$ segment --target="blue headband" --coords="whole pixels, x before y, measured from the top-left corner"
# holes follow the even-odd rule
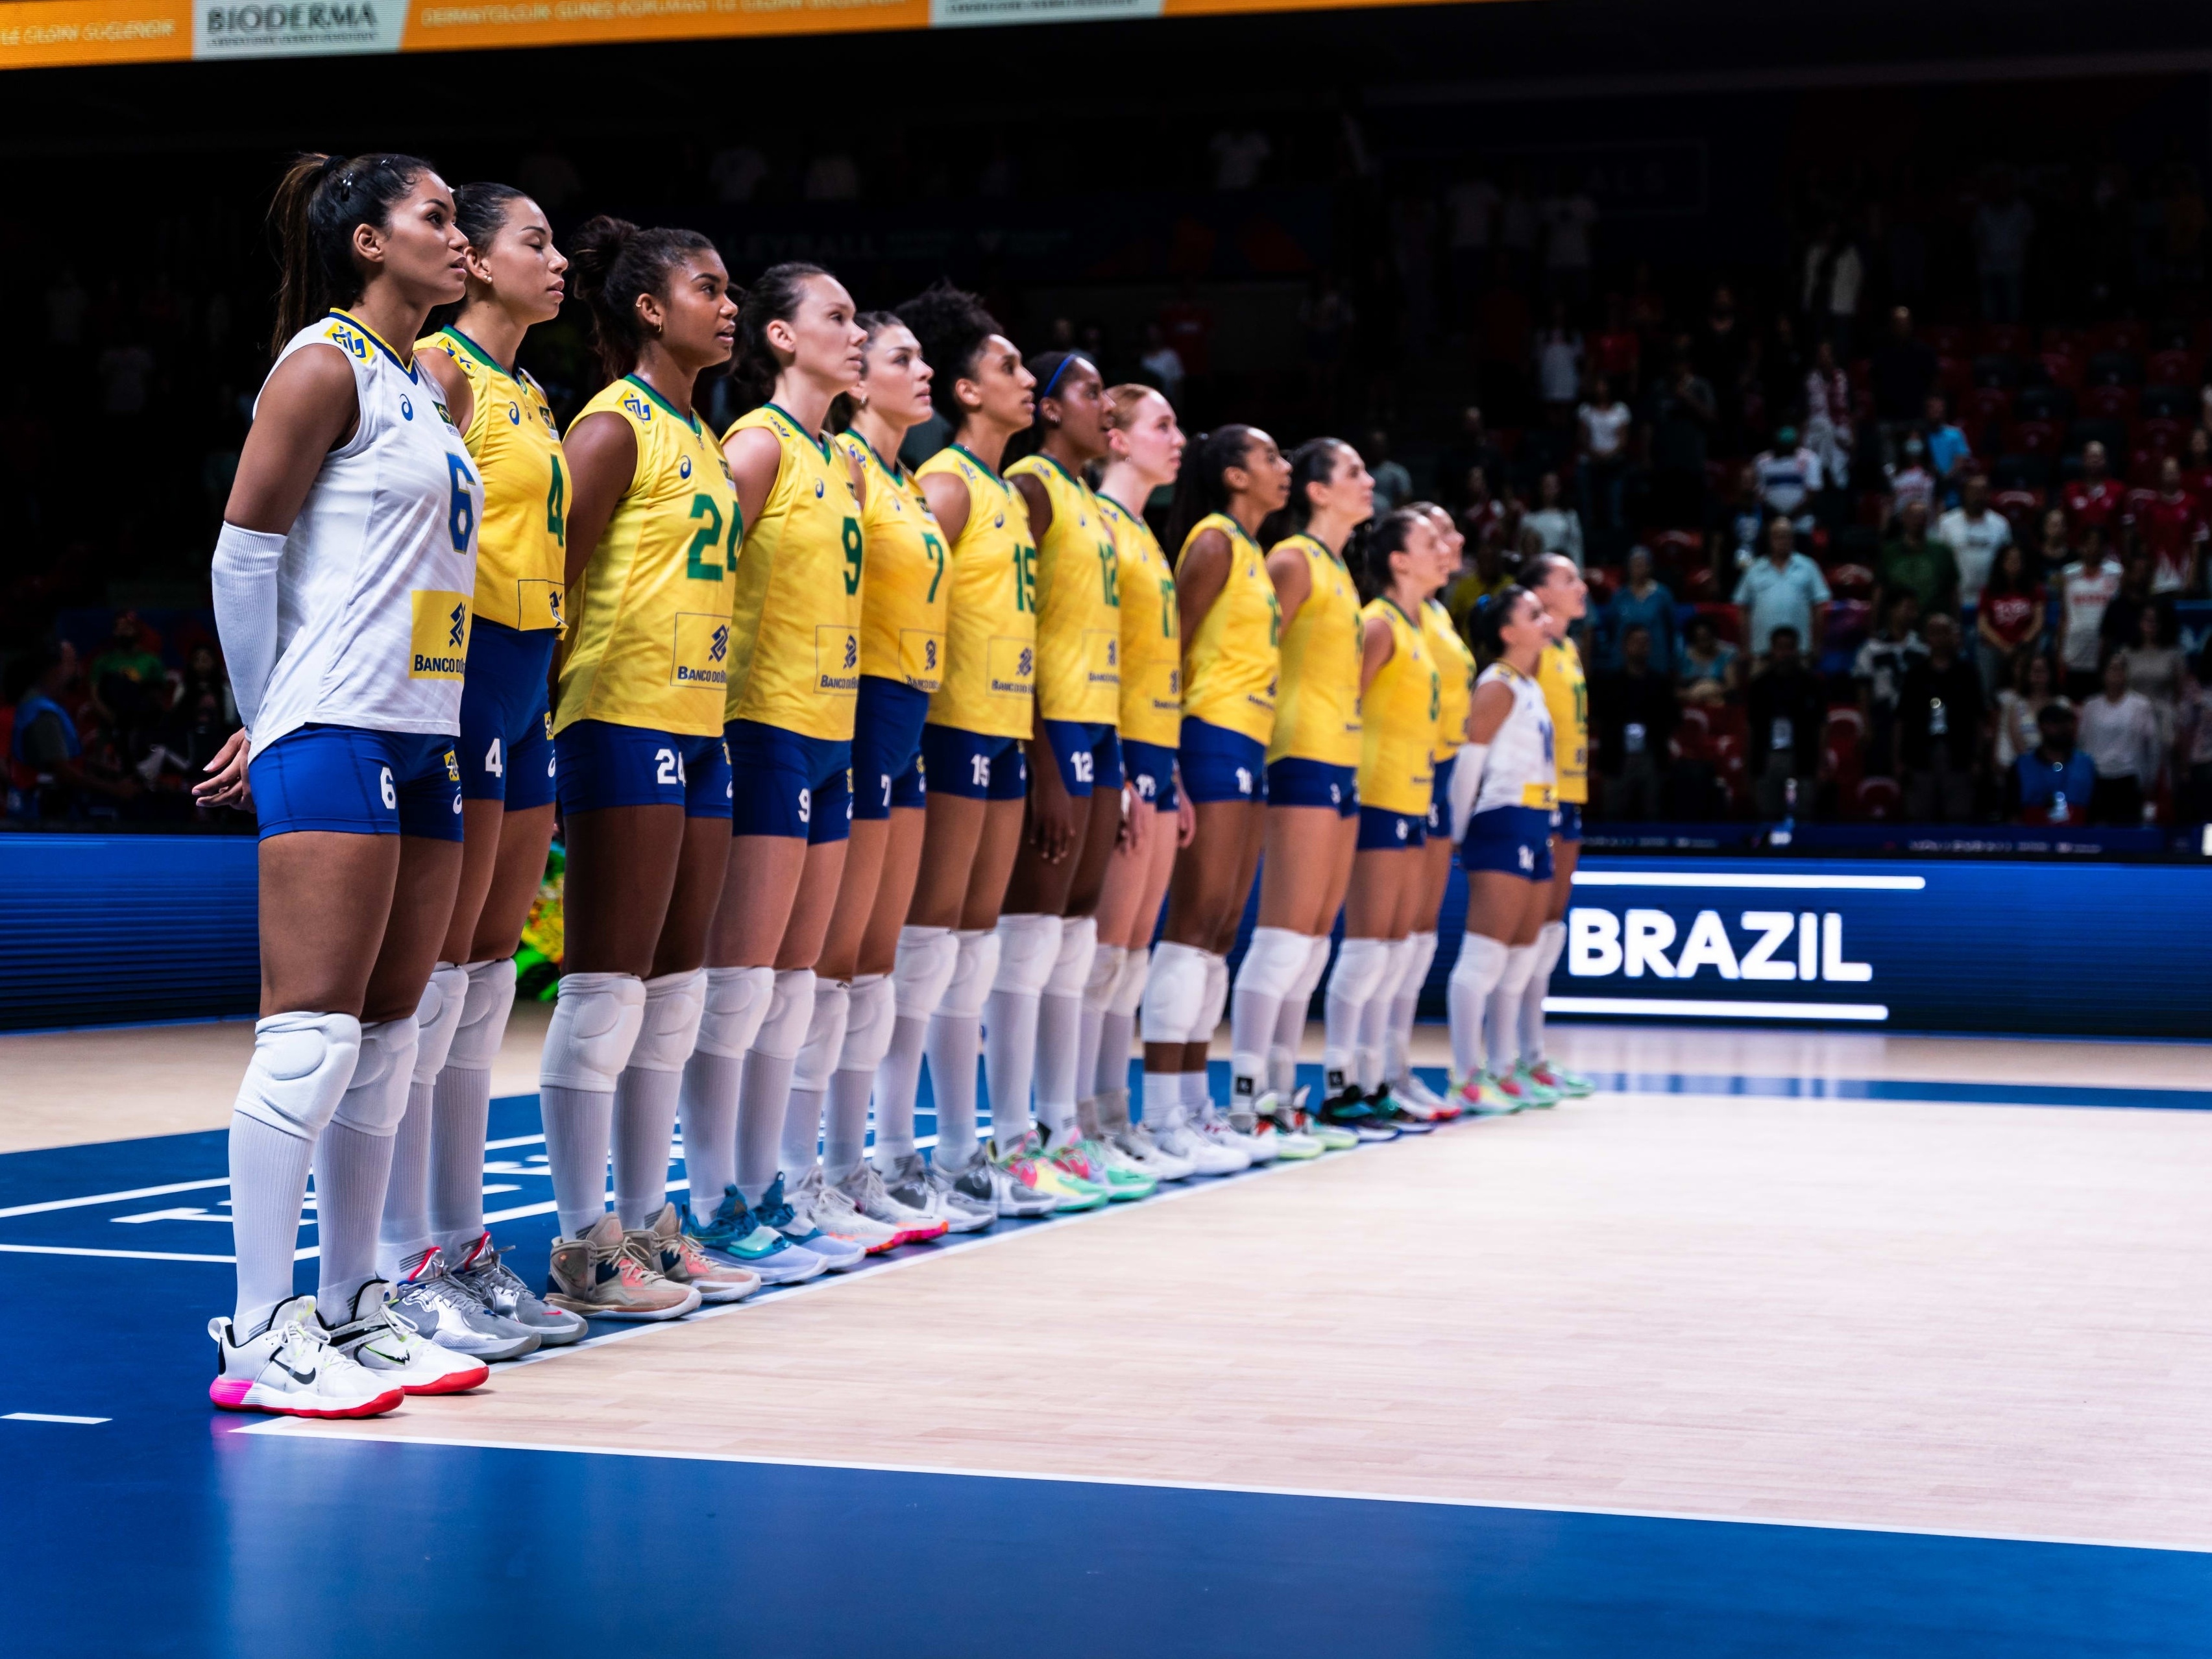
[[[1043,388],[1037,395],[1039,403],[1051,395],[1059,380],[1072,362],[1080,361],[1091,365],[1091,359],[1079,352],[1069,352],[1065,356]]]

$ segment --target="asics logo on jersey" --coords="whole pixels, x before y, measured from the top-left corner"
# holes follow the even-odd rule
[[[412,421],[413,412],[410,400],[403,394],[400,400],[400,411],[404,420]]]
[[[817,500],[822,499],[826,495],[826,486],[823,481],[817,478],[815,482],[815,493]]]
[[[1005,515],[1002,510],[994,518],[994,529],[1002,529],[1005,525]]]
[[[692,471],[692,463],[690,456],[684,456],[679,459],[679,477],[687,480],[690,477]]]
[[[521,424],[522,416],[519,404],[511,403],[509,413],[510,423],[518,427]]]

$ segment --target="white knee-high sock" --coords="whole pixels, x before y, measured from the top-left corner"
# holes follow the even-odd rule
[[[1150,965],[1150,947],[1129,950],[1123,957],[1100,1020],[1093,1090],[1102,1098],[1117,1090],[1126,1093],[1129,1087],[1129,1063],[1134,1042],[1136,1018]]]
[[[1096,945],[1081,996],[1078,1035],[1075,1089],[1079,1105],[1096,1099],[1100,1089],[1100,1054],[1113,996],[1128,954],[1126,945]],[[1127,1087],[1125,1079],[1114,1085]]]
[[[758,1204],[781,1170],[781,1136],[793,1073],[812,1014],[817,978],[811,969],[777,971],[769,1009],[744,1062],[737,1132],[737,1186],[746,1204]]]
[[[1507,968],[1508,947],[1501,941],[1472,932],[1463,934],[1460,952],[1448,982],[1449,1021],[1455,1078],[1459,1082],[1476,1077],[1483,1069],[1484,1025],[1489,1000]]]
[[[818,1158],[824,1109],[830,1079],[843,1046],[850,1006],[851,987],[848,982],[817,978],[812,1015],[795,1068],[781,1135],[781,1167],[793,1182],[815,1165]]]
[[[744,1055],[749,1052],[772,1003],[775,975],[772,967],[710,967],[705,970],[705,1001],[695,1049],[684,1066],[679,1095],[679,1111],[690,1206],[702,1220],[712,1216],[737,1182],[736,1135]]]
[[[378,1272],[386,1279],[396,1279],[435,1243],[428,1209],[435,1080],[443,1069],[463,1012],[470,982],[465,968],[441,962],[434,967],[418,1004],[416,1050],[403,1117],[395,1133],[379,1236]]]
[[[919,1086],[932,1016],[935,1013],[957,962],[958,942],[946,927],[908,926],[902,928],[891,979],[894,989],[894,1018],[890,1040],[877,1071],[873,1096],[876,1157],[885,1166],[915,1152],[915,1121]]]
[[[699,969],[647,979],[639,1036],[617,1085],[612,1127],[616,1209],[626,1231],[647,1226],[665,1205],[671,1154],[684,1069],[694,1053],[703,1016],[707,970]]]
[[[957,933],[956,964],[928,1026],[926,1048],[936,1113],[937,1139],[935,1162],[956,1169],[970,1160],[979,1146],[978,1068],[982,1037],[982,1010],[997,973],[1000,944],[996,932],[962,930]]]
[[[865,1157],[870,1102],[878,1072],[891,1037],[895,1017],[895,986],[888,975],[859,975],[850,985],[843,1038],[828,1086],[822,1158],[825,1178],[836,1183],[854,1172]]]
[[[1356,1053],[1361,1019],[1387,966],[1390,945],[1387,939],[1347,937],[1341,945],[1329,980],[1326,1003],[1324,1071],[1326,1092],[1334,1097],[1357,1083]]]
[[[1490,998],[1486,1024],[1486,1066],[1494,1075],[1504,1076],[1512,1072],[1518,1063],[1520,1004],[1534,971],[1538,946],[1533,944],[1510,948],[1504,970]]]
[[[1036,1063],[1040,996],[1056,959],[1063,929],[1061,918],[1032,914],[1002,915],[996,927],[1001,953],[984,1016],[985,1077],[990,1100],[994,1145],[1005,1153],[1021,1145],[1031,1126],[1030,1096]]]
[[[1089,1094],[1088,1081],[1095,1071],[1095,1053],[1085,1068],[1082,1044],[1085,997],[1097,948],[1095,916],[1065,917],[1061,921],[1056,956],[1039,995],[1035,1074],[1037,1120],[1049,1139],[1059,1140],[1073,1135],[1079,1096]]]
[[[1284,928],[1256,927],[1235,979],[1231,1004],[1231,1110],[1254,1110],[1267,1090],[1268,1054],[1284,1004],[1292,994],[1311,953],[1310,937]]]
[[[361,1024],[349,1015],[291,1012],[265,1018],[256,1024],[254,1051],[236,1097],[229,1133],[229,1161],[237,1289],[233,1329],[241,1340],[255,1334],[293,1293],[295,1254],[316,1138],[325,1130],[349,1084],[362,1042]]]
[[[1519,1017],[1520,1051],[1523,1061],[1533,1066],[1546,1056],[1544,1001],[1553,975],[1567,939],[1565,921],[1547,921],[1540,929],[1534,948],[1536,954],[1528,985],[1523,995]]]
[[[1297,1058],[1310,1012],[1312,997],[1329,964],[1332,940],[1323,934],[1310,939],[1308,957],[1290,994],[1284,999],[1268,1047],[1268,1086],[1287,1100],[1295,1093]]]
[[[361,1059],[334,1116],[317,1143],[314,1158],[319,1256],[318,1304],[332,1324],[352,1317],[355,1297],[377,1274],[377,1243],[396,1131],[404,1114],[420,1033],[413,1018],[362,1025]]]
[[[642,1024],[646,993],[642,981],[634,975],[580,971],[563,976],[541,1060],[539,1102],[562,1235],[574,1238],[605,1213],[615,1090]]]
[[[1437,946],[1437,935],[1432,930],[1409,935],[1412,954],[1394,998],[1385,1036],[1384,1070],[1387,1078],[1395,1081],[1410,1076],[1410,1040],[1421,992],[1425,987]]]
[[[1413,951],[1409,938],[1391,941],[1382,969],[1360,1014],[1355,1054],[1355,1071],[1362,1093],[1373,1094],[1386,1080],[1383,1049],[1384,1034],[1391,1015],[1398,985],[1410,964]]]
[[[490,1067],[500,1051],[515,995],[516,972],[513,958],[467,963],[462,970],[467,980],[460,1019],[434,1086],[429,1163],[429,1218],[433,1232],[452,1263],[463,1261],[483,1234],[483,1166],[491,1087]]]

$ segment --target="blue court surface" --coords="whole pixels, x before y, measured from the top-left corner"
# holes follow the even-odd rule
[[[276,1435],[207,1408],[205,1318],[230,1299],[223,1135],[205,1133],[0,1156],[0,1252],[8,1255],[18,1341],[0,1389],[0,1481],[16,1540],[0,1601],[0,1653],[234,1656],[311,1651],[474,1655],[702,1653],[769,1659],[856,1652],[918,1659],[988,1655],[1538,1655],[2133,1656],[2212,1654],[2212,1554],[2203,1551],[1224,1488],[1200,1481],[1066,1480],[770,1461]],[[1635,1092],[2206,1110],[2212,1091],[1664,1075],[1600,1079]],[[533,1097],[495,1103],[485,1205],[525,1276],[540,1279],[554,1224]],[[1304,1399],[1285,1377],[1304,1432],[1327,1437],[1334,1421],[1394,1409],[1389,1397]],[[897,1260],[799,1293],[834,1297]]]

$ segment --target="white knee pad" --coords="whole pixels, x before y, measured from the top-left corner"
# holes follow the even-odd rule
[[[1361,1006],[1373,994],[1387,967],[1392,944],[1383,939],[1347,937],[1341,944],[1329,984],[1329,994]]]
[[[1310,937],[1278,927],[1256,927],[1236,977],[1236,989],[1279,999],[1291,995],[1312,952]]]
[[[741,1059],[751,1047],[769,1007],[776,974],[771,967],[708,967],[705,971],[703,1002],[695,1051],[729,1059]]]
[[[362,1041],[362,1026],[353,1016],[337,1013],[287,1012],[257,1021],[253,1054],[234,1106],[237,1111],[295,1138],[313,1141],[331,1121],[356,1067]]]
[[[411,1018],[362,1024],[361,1046],[354,1073],[337,1105],[331,1121],[366,1134],[386,1138],[395,1134],[405,1114],[418,1036],[417,1022]]]
[[[848,982],[817,977],[814,988],[810,1019],[793,1073],[793,1088],[813,1093],[826,1092],[842,1053],[848,1022],[851,988]]]
[[[943,927],[906,926],[901,931],[892,976],[897,1015],[911,1018],[926,1018],[937,1011],[957,967],[959,947],[957,937],[950,930]]]
[[[817,979],[811,969],[775,971],[769,1008],[752,1046],[757,1052],[774,1058],[795,1060],[804,1045],[816,1001]]]
[[[1154,948],[1141,1001],[1142,1035],[1146,1043],[1183,1043],[1196,1040],[1200,1028],[1207,990],[1207,955],[1189,945],[1165,941]]]
[[[1129,953],[1124,945],[1094,945],[1091,969],[1083,988],[1083,999],[1087,1010],[1099,1014],[1109,1010]]]
[[[465,1070],[489,1072],[500,1050],[516,993],[516,969],[513,957],[498,961],[471,963],[463,969],[468,981],[459,1023],[447,1051],[447,1066]]]
[[[1025,914],[1001,916],[994,931],[1000,948],[992,989],[1019,995],[1038,995],[1043,991],[1054,971],[1064,932],[1062,919],[1054,916]]]
[[[1220,1024],[1226,1006],[1231,981],[1225,957],[1210,952],[1205,954],[1205,987],[1197,1029],[1192,1032],[1189,1042],[1210,1041]]]
[[[1109,1012],[1131,1017],[1136,1016],[1141,1006],[1151,969],[1152,949],[1148,946],[1130,950],[1122,963],[1108,1005]]]
[[[958,947],[956,963],[934,1012],[952,1018],[981,1018],[988,994],[996,980],[1001,943],[997,933],[965,929],[953,935]]]
[[[1057,957],[1042,988],[1047,994],[1072,998],[1084,995],[1090,981],[1094,956],[1097,953],[1096,917],[1091,916],[1065,918],[1062,921]]]
[[[1297,976],[1294,988],[1295,994],[1310,1000],[1313,994],[1318,988],[1329,963],[1332,941],[1325,933],[1310,940],[1310,954],[1304,968]]]
[[[447,1062],[451,1047],[465,1011],[470,980],[465,968],[442,963],[435,967],[426,985],[415,1017],[419,1030],[416,1053],[410,1081],[425,1085],[432,1084]]]
[[[645,998],[639,1031],[628,1060],[629,1066],[661,1073],[681,1072],[692,1054],[700,1031],[705,994],[706,969],[701,969],[652,978],[643,981]]]
[[[619,1073],[626,1066],[641,1024],[646,993],[643,982],[634,975],[608,973],[575,973],[562,977],[541,1060],[540,1084],[592,1092],[612,1093]]]
[[[1470,931],[1463,934],[1461,950],[1450,975],[1451,984],[1485,998],[1498,986],[1505,971],[1510,950],[1503,942]]]
[[[895,1025],[896,988],[891,979],[880,974],[857,977],[851,985],[843,1043],[836,1066],[838,1070],[873,1073],[886,1056]]]

